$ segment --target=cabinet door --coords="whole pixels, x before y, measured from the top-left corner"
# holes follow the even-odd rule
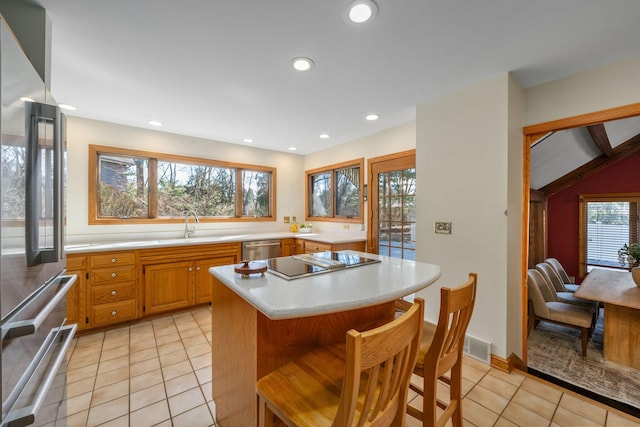
[[[67,275],[76,275],[77,279],[75,283],[68,292],[66,298],[66,323],[67,325],[76,323],[78,326],[78,330],[82,330],[87,327],[86,320],[86,309],[87,305],[86,294],[86,270],[68,270],[64,273]]]
[[[238,263],[238,257],[234,255],[228,255],[214,258],[196,261],[195,294],[195,304],[204,303],[211,303],[212,295],[212,277],[208,270],[210,267],[234,264]]]
[[[145,307],[144,312],[147,314],[159,313],[189,306],[194,304],[193,263],[189,261],[177,262],[150,265],[144,266],[145,297],[144,295]]]

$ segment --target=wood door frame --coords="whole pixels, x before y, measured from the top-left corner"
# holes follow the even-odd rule
[[[529,222],[530,182],[530,147],[535,141],[549,133],[578,127],[592,125],[614,120],[622,119],[640,115],[640,102],[623,106],[541,123],[523,127],[523,206],[522,229],[522,257],[521,261],[522,269],[521,279],[522,287],[522,343],[522,351],[523,359],[526,364],[527,358],[528,326],[527,317],[528,299],[527,278],[529,247]]]
[[[367,198],[368,202],[367,213],[367,252],[374,253],[374,247],[378,248],[378,221],[373,219],[378,217],[378,190],[374,191],[374,183],[377,190],[377,177],[374,176],[374,168],[376,173],[385,172],[402,169],[415,168],[416,158],[416,150],[413,149],[387,155],[367,159]],[[388,163],[382,167],[382,163]]]

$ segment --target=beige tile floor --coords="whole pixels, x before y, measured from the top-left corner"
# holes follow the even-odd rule
[[[212,414],[216,411],[211,396],[211,338],[210,309],[203,308],[99,332],[83,335],[77,338],[70,353],[68,369],[67,423],[69,427],[99,426],[110,427],[128,426],[135,427],[155,426],[194,427],[215,425]],[[466,358],[463,371],[465,396],[463,402],[465,426],[528,426],[640,426],[640,421],[532,377],[518,373],[507,374],[470,358]],[[410,405],[422,405],[419,397],[412,393]],[[408,417],[407,427],[419,426],[418,420]],[[445,385],[438,392],[446,393]]]

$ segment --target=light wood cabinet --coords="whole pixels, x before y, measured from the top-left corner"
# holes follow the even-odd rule
[[[241,247],[239,242],[228,244],[200,245],[196,246],[142,250],[140,256],[144,281],[143,315],[148,315],[166,312],[199,304],[211,303],[212,291],[212,277],[207,270],[213,266],[235,264],[240,262]]]
[[[87,327],[92,328],[105,326],[130,320],[137,318],[137,280],[136,251],[114,252],[88,255],[89,265],[89,271],[87,285],[87,310],[88,316]]]
[[[75,274],[79,277],[67,296],[67,323],[77,323],[80,330],[107,326],[143,317],[190,307],[194,305],[212,303],[213,278],[208,271],[210,267],[240,263],[241,243],[203,244],[184,246],[67,255],[67,274]],[[282,256],[330,250],[334,251],[348,249],[365,251],[365,242],[331,244],[296,238],[282,239]]]
[[[308,253],[328,251],[351,250],[360,251],[365,252],[366,241],[355,242],[341,243],[333,244],[301,239],[297,239],[302,242],[300,244],[303,250],[299,253]]]
[[[195,301],[194,288],[193,263],[189,261],[176,262],[148,265],[144,266],[144,314],[152,314],[169,311],[194,305]]]
[[[303,248],[302,247],[302,241],[298,239],[292,238],[281,239],[281,256],[289,256],[302,253]]]
[[[87,274],[86,267],[87,267],[86,256],[67,256],[65,275],[77,275],[77,281],[68,292],[66,300],[66,324],[77,324],[78,330],[82,330],[87,327],[86,300],[86,278]]]
[[[208,303],[212,302],[213,277],[208,270],[212,267],[239,263],[239,256],[227,255],[203,260],[197,260],[195,263],[195,304]]]

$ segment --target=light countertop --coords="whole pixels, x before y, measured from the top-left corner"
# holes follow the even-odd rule
[[[329,272],[292,280],[286,280],[267,271],[263,276],[256,274],[244,279],[240,274],[235,273],[233,265],[210,268],[209,272],[237,294],[268,317],[274,320],[303,317],[338,312],[388,302],[420,290],[434,283],[441,276],[441,268],[437,265],[353,251],[344,251],[370,258],[379,258],[382,262]]]
[[[68,245],[64,248],[68,254],[121,250],[127,250],[196,245],[205,244],[239,242],[261,240],[293,238],[298,238],[332,244],[347,243],[354,242],[365,241],[366,237],[362,234],[350,233],[303,233],[281,232],[272,232],[268,233],[253,233],[209,236],[185,238],[115,242],[92,243]]]

